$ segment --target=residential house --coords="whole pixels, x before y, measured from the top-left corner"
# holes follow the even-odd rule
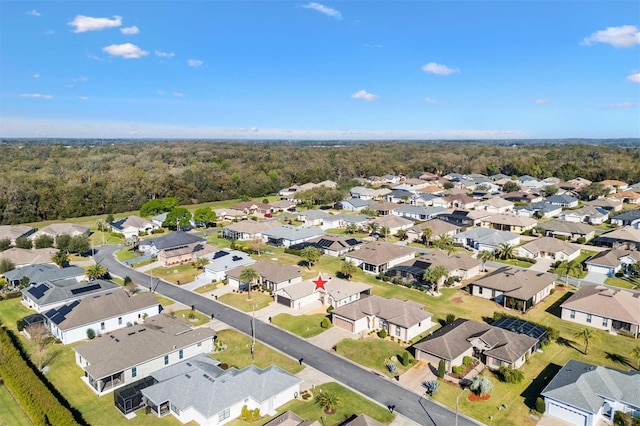
[[[375,241],[366,244],[358,250],[351,252],[345,253],[345,260],[353,263],[361,269],[368,273],[373,274],[383,273],[390,268],[396,265],[409,260],[415,257],[415,251],[409,247]]]
[[[610,193],[614,193],[625,190],[628,188],[628,183],[619,180],[615,180],[611,179],[613,180],[605,180],[600,182],[601,185],[610,190]]]
[[[584,285],[561,305],[561,318],[564,320],[612,332],[623,333],[637,338],[640,331],[640,293],[624,289],[602,285]]]
[[[568,184],[574,185],[580,187],[587,186],[589,185],[593,182],[589,180],[581,177],[578,177],[567,181]]]
[[[484,210],[473,210],[469,211],[463,210],[455,210],[450,213],[443,213],[438,215],[438,219],[439,218],[452,224],[465,228],[469,227],[480,226],[483,219],[491,216],[492,214]]]
[[[273,212],[295,212],[297,207],[296,201],[291,200],[282,199],[280,200],[273,201],[268,204],[273,208]]]
[[[270,220],[258,222],[251,220],[242,221],[228,225],[223,228],[223,237],[227,239],[236,240],[250,240],[256,238],[262,238],[263,233],[269,230],[282,226],[278,220]]]
[[[424,172],[419,175],[419,179],[422,180],[426,181],[428,182],[437,180],[439,177],[438,175],[430,172]]]
[[[493,252],[502,244],[508,244],[512,246],[517,246],[520,242],[520,235],[509,232],[486,228],[471,228],[466,231],[459,233],[454,236],[454,242],[478,251],[488,251]]]
[[[150,374],[155,383],[141,390],[145,404],[152,413],[159,417],[170,413],[183,424],[193,422],[199,425],[223,425],[241,416],[244,408],[259,411],[261,415],[275,415],[279,407],[295,398],[300,390],[301,379],[274,365],[262,369],[253,365],[248,366],[240,370],[234,367],[224,370],[216,365],[216,361],[204,355],[199,355],[169,366]]]
[[[536,305],[549,295],[554,287],[557,276],[553,274],[508,266],[497,269],[493,272],[478,279],[469,284],[469,293],[475,296],[493,300],[497,303],[505,307],[518,310],[523,312]]]
[[[391,215],[396,209],[400,207],[397,203],[385,202],[379,202],[369,206],[369,209],[376,212],[381,216]]]
[[[204,273],[207,278],[216,281],[224,281],[227,277],[228,272],[237,268],[243,268],[252,265],[257,262],[248,254],[239,250],[221,249],[205,256],[210,262],[204,266]]]
[[[570,359],[553,378],[541,393],[545,403],[545,415],[558,419],[564,424],[579,426],[594,426],[604,424],[611,424],[616,411],[630,414],[635,417],[640,417],[640,373],[619,370],[608,367],[598,366]]]
[[[8,271],[3,274],[5,278],[10,285],[18,286],[23,279],[28,279],[28,284],[37,284],[49,281],[52,282],[69,279],[73,279],[77,282],[86,280],[86,274],[84,269],[76,266],[70,266],[62,268],[52,264],[39,264],[27,265]]]
[[[316,226],[321,227],[323,221],[332,215],[326,211],[315,209],[310,209],[312,210],[307,210],[297,213],[297,220],[304,223],[304,226]]]
[[[84,371],[83,381],[98,395],[102,395],[120,387],[147,377],[159,369],[174,364],[198,354],[205,354],[213,351],[215,331],[207,327],[192,329],[181,319],[162,314],[147,318],[143,324],[138,324],[115,331],[101,337],[74,347],[75,361]]]
[[[621,213],[612,217],[610,221],[612,225],[623,226],[633,225],[640,222],[640,209],[635,209]]]
[[[584,207],[573,210],[565,210],[560,214],[559,219],[567,222],[586,223],[593,225],[600,225],[608,220],[610,212],[604,208],[591,205],[585,205]]]
[[[387,188],[373,189],[359,186],[350,189],[350,194],[352,198],[357,198],[365,200],[381,200],[385,195],[391,191],[391,190]]]
[[[434,251],[426,253],[390,268],[386,274],[390,277],[397,277],[408,278],[420,282],[427,269],[433,266],[442,266],[446,268],[449,277],[455,277],[461,280],[466,280],[472,278],[480,273],[480,262],[466,253],[462,253],[449,255],[441,250],[434,250]]]
[[[499,173],[489,176],[490,179],[495,182],[496,181],[504,179],[511,179],[511,176],[506,175],[502,173]]]
[[[287,411],[283,413],[264,424],[263,426],[322,426],[318,421],[309,421],[305,420],[301,417],[291,411]],[[377,426],[384,426],[382,425],[374,425]],[[367,426],[366,424],[361,426]],[[373,424],[370,426],[374,426]]]
[[[611,212],[617,212],[622,210],[624,204],[621,200],[609,198],[599,198],[588,202],[587,204],[597,207],[601,207]]]
[[[108,224],[109,228],[114,232],[122,234],[126,238],[130,238],[134,236],[138,236],[144,233],[148,233],[161,227],[149,220],[133,215],[115,221]]]
[[[630,190],[624,190],[626,191],[619,192],[610,196],[611,198],[620,200],[625,203],[632,204],[640,204],[640,193]]]
[[[393,214],[401,217],[415,221],[424,221],[432,219],[440,214],[445,213],[447,210],[441,207],[435,207],[429,208],[416,205],[406,205],[400,207],[393,211]]]
[[[216,217],[220,220],[226,220],[235,221],[244,220],[248,217],[246,213],[242,211],[229,208],[225,208],[223,209],[218,209],[212,210],[216,213]]]
[[[427,207],[433,206],[434,200],[443,198],[439,196],[431,193],[419,192],[411,198],[410,204],[418,206],[422,206]],[[442,204],[447,205],[446,201]],[[446,207],[440,207],[445,209]]]
[[[69,235],[73,237],[80,235],[84,235],[89,236],[91,230],[88,226],[76,225],[72,223],[53,223],[40,229],[29,236],[30,239],[34,240],[42,235],[47,235],[55,240],[59,235]]]
[[[560,206],[564,208],[574,208],[578,207],[579,203],[579,199],[568,194],[556,194],[546,198],[545,201],[547,203]]]
[[[516,248],[515,251],[518,256],[533,259],[547,259],[555,261],[570,261],[575,259],[580,255],[581,251],[579,246],[551,237],[543,237],[528,242]]]
[[[333,325],[355,334],[362,334],[377,330],[385,330],[388,335],[402,341],[409,341],[431,328],[434,324],[431,320],[432,314],[424,310],[424,306],[412,301],[387,298],[371,295],[340,307],[335,308],[331,313]]]
[[[537,224],[536,220],[526,217],[505,213],[500,214],[495,214],[486,218],[482,219],[481,225],[484,227],[491,228],[498,230],[511,232],[517,234],[521,234],[534,228]]]
[[[365,215],[359,214],[347,214],[342,216],[342,221],[344,226],[355,225],[359,229],[364,229],[371,218],[371,217]]]
[[[109,292],[121,287],[113,282],[99,279],[89,282],[79,282],[74,278],[69,278],[52,281],[46,281],[30,285],[29,287],[22,289],[22,303],[29,308],[41,313],[57,307],[83,298],[90,297]]]
[[[409,219],[395,215],[394,213],[390,215],[384,216],[373,219],[369,222],[378,225],[377,235],[378,234],[384,237],[397,234],[400,230],[406,230],[414,226],[415,222]],[[385,233],[385,229],[389,232]]]
[[[525,175],[518,177],[517,182],[519,185],[530,190],[542,189],[545,185],[546,184],[542,182],[537,179],[536,178],[529,175]]]
[[[534,353],[539,343],[537,339],[524,334],[514,332],[476,321],[460,318],[437,330],[421,341],[414,345],[416,360],[428,362],[436,369],[441,360],[445,360],[445,371],[451,373],[453,367],[462,365],[465,357],[473,357],[478,359],[491,369],[496,370],[504,365],[517,369],[523,365],[528,357]]]
[[[520,191],[516,191],[508,193],[502,195],[502,199],[516,203],[516,202],[523,203],[535,203],[542,202],[543,198],[540,194],[536,193],[531,193]]]
[[[430,185],[427,181],[421,179],[415,178],[407,178],[400,184],[393,187],[392,189],[401,189],[413,192],[426,187]]]
[[[601,235],[594,239],[595,245],[616,248],[632,250],[640,250],[640,228],[632,226],[627,226],[620,228]],[[640,225],[639,221],[636,226]]]
[[[595,228],[588,224],[568,222],[556,219],[546,222],[540,223],[539,227],[544,230],[546,236],[549,236],[566,240],[575,241],[582,238],[584,241],[588,241],[594,238],[595,234]]]
[[[336,257],[341,256],[350,251],[356,250],[360,248],[364,241],[358,239],[348,235],[343,235],[325,234],[325,235],[311,239],[292,248],[301,249],[308,245],[314,246],[324,254]]]
[[[372,201],[359,198],[349,198],[351,199],[344,200],[340,202],[340,205],[343,210],[352,211],[361,211],[368,208],[371,204],[375,204]]]
[[[261,215],[270,214],[274,213],[274,208],[268,204],[250,201],[245,201],[232,206],[233,209],[242,211],[248,215]]]
[[[306,280],[279,288],[275,293],[275,301],[292,309],[296,308],[298,309],[319,301],[321,305],[328,306],[332,306],[336,308],[358,300],[365,295],[369,295],[371,290],[371,286],[358,282],[347,281],[334,277],[320,276],[314,280]],[[318,285],[322,282],[322,286]]]
[[[206,239],[183,231],[177,231],[155,238],[142,241],[139,245],[139,249],[144,252],[156,256],[160,265],[166,267],[172,265],[177,265],[186,263],[190,263],[201,257],[204,257],[215,250],[212,246],[206,244]]]
[[[268,244],[279,247],[287,247],[304,242],[325,234],[319,227],[296,227],[289,225],[281,225],[281,226],[264,231],[262,235],[263,240]]]
[[[406,189],[392,189],[389,193],[385,194],[383,198],[386,201],[394,203],[409,203],[414,194],[413,192]]]
[[[554,205],[549,203],[543,202],[536,202],[526,205],[513,208],[516,215],[527,217],[543,218],[558,217],[562,212],[562,207],[558,205]]]
[[[93,330],[97,336],[130,326],[147,318],[160,313],[160,306],[155,296],[148,292],[130,296],[123,288],[118,288],[109,292],[83,298],[49,310],[44,313],[48,327],[52,335],[64,344],[68,344],[87,339],[87,333],[89,329]]]
[[[282,200],[293,200],[297,202],[301,201],[296,199],[296,195],[302,192],[310,190],[322,186],[332,189],[337,187],[337,183],[329,180],[326,180],[317,184],[312,182],[306,183],[302,185],[294,185],[290,187],[280,190],[278,194]]]
[[[263,261],[259,261],[250,266],[258,273],[259,278],[255,284],[264,287],[270,291],[275,292],[285,287],[298,283],[302,281],[302,277],[300,268],[295,266]],[[240,277],[245,267],[237,267],[227,272],[227,284],[232,288],[242,290],[247,289],[249,283],[242,282]]]
[[[625,271],[632,265],[640,261],[640,251],[619,249],[615,249],[613,250],[608,250],[598,253],[585,262],[588,271],[606,275],[611,277],[621,271]]]
[[[441,235],[449,235],[453,237],[456,234],[461,231],[462,228],[458,226],[437,218],[415,225],[407,230],[407,235],[410,241],[418,241],[422,242],[422,236],[425,229],[430,228],[431,230],[431,238],[434,239]]]
[[[474,198],[464,194],[456,194],[458,195],[453,195],[445,197],[445,200],[448,202],[450,207],[456,209],[460,209],[471,210],[477,207],[479,201]]]
[[[0,240],[9,239],[11,244],[15,246],[16,240],[22,237],[28,237],[34,233],[35,229],[29,226],[20,226],[0,225]]]
[[[11,262],[17,268],[28,265],[52,263],[53,265],[52,257],[58,250],[54,248],[30,249],[23,249],[21,248],[13,247],[1,252],[0,253],[0,261],[5,259]]]
[[[476,208],[481,209],[493,214],[512,212],[515,205],[513,202],[504,199],[500,197],[494,197],[487,200],[481,201]]]

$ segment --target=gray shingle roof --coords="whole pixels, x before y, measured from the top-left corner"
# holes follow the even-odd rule
[[[202,243],[207,240],[203,238],[183,231],[178,231],[156,238],[147,240],[140,243],[140,245],[153,246],[158,250],[164,250],[188,245],[196,243]]]
[[[385,298],[373,295],[364,297],[356,301],[337,308],[332,311],[333,315],[341,316],[354,321],[369,316],[374,315],[390,323],[399,325],[406,328],[411,327],[420,322],[428,320],[432,317],[431,313],[423,310],[423,306],[417,303],[410,301],[404,301],[392,298]]]
[[[362,246],[359,250],[346,254],[347,257],[358,259],[367,263],[377,265],[383,264],[388,262],[391,260],[405,256],[411,253],[415,253],[415,250],[408,247],[374,241]]]
[[[364,292],[372,288],[370,285],[358,282],[347,281],[333,277],[323,276],[323,280],[328,280],[325,286],[325,291],[335,300],[341,300],[347,297]],[[288,286],[278,291],[285,293],[291,300],[296,300],[316,292],[316,284],[310,280],[306,280],[299,283]]]
[[[590,286],[586,285],[581,287],[578,291],[566,300],[561,306],[563,308],[582,312],[635,324],[640,324],[640,293],[602,285]]]
[[[541,223],[539,226],[543,229],[547,231],[558,232],[562,232],[574,234],[581,234],[586,235],[590,233],[595,231],[595,228],[589,225],[583,223],[569,222],[556,219],[550,221]]]
[[[301,277],[301,271],[299,267],[271,262],[263,261],[259,261],[251,266],[262,278],[275,283],[280,283],[291,279]],[[239,268],[235,268],[227,272],[227,276],[238,279],[245,268],[240,266]]]
[[[497,269],[497,270],[474,281],[472,284],[480,287],[498,290],[504,292],[505,295],[521,300],[527,300],[545,288],[553,284],[557,277],[553,274],[522,269],[509,266]]]
[[[310,227],[296,227],[289,225],[282,225],[278,227],[261,232],[265,236],[276,239],[284,239],[290,241],[294,241],[313,238],[324,234],[324,231],[317,227],[312,226]]]
[[[28,265],[9,271],[4,274],[5,278],[10,281],[18,281],[23,277],[28,277],[31,283],[41,283],[47,281],[51,281],[52,282],[64,279],[84,277],[85,273],[84,269],[76,266],[69,266],[64,268],[60,268],[55,265],[49,264],[36,264],[32,265]]]
[[[112,282],[104,280],[94,280],[89,283],[85,282],[77,282],[74,278],[59,280],[52,282],[48,281],[32,285],[27,288],[21,290],[24,295],[42,307],[59,304],[110,291],[120,287]]]

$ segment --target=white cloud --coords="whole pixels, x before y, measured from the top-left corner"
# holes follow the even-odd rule
[[[143,50],[137,46],[128,42],[123,44],[114,44],[104,47],[102,50],[112,56],[120,56],[126,59],[134,59],[149,55],[148,52]]]
[[[121,33],[125,35],[134,35],[139,33],[139,28],[136,26],[132,26],[130,27],[120,28]]]
[[[175,54],[170,52],[164,52],[156,50],[155,51],[155,55],[159,57],[170,58],[174,57]]]
[[[35,10],[30,10],[26,12],[27,15],[34,16],[38,17],[42,15],[38,12],[38,11],[34,9]]]
[[[187,59],[187,64],[191,67],[199,67],[203,65],[203,61],[200,60],[190,59],[188,61]]]
[[[311,9],[317,11],[326,15],[334,18],[337,20],[343,20],[342,13],[337,10],[327,6],[321,4],[316,2],[310,2],[300,7],[307,9]]]
[[[604,43],[609,44],[615,47],[631,47],[637,44],[640,44],[640,33],[637,27],[632,25],[624,25],[616,27],[608,27],[607,29],[598,31],[592,34],[581,42],[582,45],[590,46],[595,43]]]
[[[91,59],[96,61],[103,62],[104,60],[104,59],[94,55],[90,54],[86,55]]]
[[[85,96],[78,96],[78,99],[82,101],[87,101],[89,98]]]
[[[90,31],[97,31],[102,30],[106,28],[118,27],[122,25],[122,18],[119,16],[113,16],[113,19],[105,18],[97,18],[80,15],[77,15],[68,25],[76,28],[72,32],[78,33]]]
[[[460,70],[457,68],[451,68],[444,65],[433,62],[430,62],[422,66],[422,70],[427,73],[446,76],[454,73],[459,74]]]
[[[425,102],[433,104],[433,103],[437,103],[438,101],[435,99],[429,97],[425,97],[424,100]]]
[[[33,78],[39,78],[41,75],[38,73],[34,73],[33,76]]]
[[[632,73],[634,74],[630,74],[626,79],[628,81],[636,83],[640,83],[640,73]]]
[[[184,94],[180,92],[172,92],[172,95],[176,97],[183,98],[184,96]]]
[[[40,99],[53,99],[53,97],[52,95],[36,93],[29,93],[27,94],[22,94],[19,96],[23,98]]]
[[[622,102],[620,103],[609,104],[607,107],[607,108],[612,109],[631,108],[635,107],[635,104],[631,102]]]
[[[380,97],[377,95],[375,95],[367,92],[363,89],[351,95],[352,98],[357,99],[362,99],[368,101],[374,101],[378,99]]]
[[[550,100],[546,98],[539,98],[534,100],[534,103],[538,105],[543,105],[549,103]]]

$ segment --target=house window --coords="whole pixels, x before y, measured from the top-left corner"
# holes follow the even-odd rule
[[[603,318],[602,323],[602,324],[604,327],[608,327],[608,318]]]
[[[400,336],[401,334],[401,328],[400,326],[396,326],[396,336]]]
[[[570,317],[571,319],[575,319],[575,312],[576,314],[575,310],[571,310],[570,313]]]
[[[100,326],[101,330],[105,330],[105,323],[103,322],[102,321]]]
[[[180,411],[177,406],[176,406],[172,403],[170,403],[170,410],[174,413],[178,415],[180,415]]]
[[[482,295],[483,293],[483,289],[482,287],[478,287],[478,294]]]
[[[183,351],[181,348],[179,351],[179,359],[183,359]]]
[[[137,376],[137,367],[133,367],[131,371],[131,375],[133,379],[134,378]]]
[[[169,355],[165,355],[164,358],[164,363],[166,366],[169,362]]]
[[[224,410],[218,413],[218,422],[220,422],[230,417],[230,408],[228,408]]]
[[[122,317],[119,317],[118,320],[118,325],[122,325]]]
[[[592,315],[591,314],[587,314],[586,321],[587,323],[591,323],[592,319]]]

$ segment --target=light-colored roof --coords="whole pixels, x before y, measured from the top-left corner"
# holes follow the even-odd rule
[[[373,419],[365,414],[361,414],[354,419],[348,422],[345,426],[383,426],[383,424],[374,419]]]
[[[413,226],[410,230],[420,233],[427,228],[431,228],[433,232],[432,236],[438,236],[443,234],[447,234],[451,232],[456,232],[462,228],[458,226],[437,218],[435,218]]]
[[[600,235],[597,239],[609,239],[623,241],[640,242],[640,229],[634,228],[629,225],[624,227],[614,230],[604,234]]]
[[[335,277],[323,276],[323,279],[328,281],[324,284],[325,290],[334,300],[338,301],[356,294],[370,290],[372,286],[359,282],[346,281]],[[286,287],[277,291],[293,300],[297,300],[303,297],[310,295],[316,291],[316,284],[310,279]]]
[[[166,315],[157,315],[146,319],[145,324],[138,324],[105,335],[75,347],[74,351],[84,358],[89,364],[85,369],[93,378],[98,379],[114,374],[183,348],[211,339],[215,336],[215,331],[207,327],[192,329],[180,319]]]
[[[115,221],[110,224],[113,227],[117,229],[123,230],[130,227],[138,229],[142,229],[150,227],[153,227],[157,226],[150,221],[146,219],[142,218],[138,216],[132,215]]]
[[[595,265],[610,267],[616,267],[621,265],[621,259],[628,256],[636,261],[640,261],[640,251],[635,251],[620,249],[616,249],[612,250],[608,250],[598,253],[584,263]]]
[[[52,236],[65,235],[69,235],[73,236],[87,234],[90,230],[90,228],[85,226],[68,223],[55,223],[47,226],[39,230],[33,234],[33,239],[40,235],[44,234]]]
[[[495,214],[482,220],[492,224],[513,226],[524,227],[535,226],[537,223],[537,221],[533,219],[527,217],[511,214],[501,213],[503,214]]]
[[[510,201],[504,199],[500,197],[493,197],[493,198],[479,202],[480,206],[485,207],[489,206],[497,208],[504,208],[513,207],[514,203]]]
[[[408,227],[413,225],[414,223],[413,221],[399,216],[393,215],[385,215],[387,216],[382,216],[375,219],[370,222],[375,223],[381,227],[385,226],[391,229],[402,227]]]
[[[480,227],[476,227],[455,235],[454,237],[456,240],[469,239],[481,244],[491,246],[497,246],[503,243],[514,241],[515,239],[519,239],[519,236],[513,233],[506,231],[501,231],[493,229]]]
[[[302,276],[300,268],[295,266],[264,261],[258,261],[251,266],[262,278],[275,283],[279,283]],[[227,276],[238,279],[245,267],[239,267],[228,271]]]
[[[630,190],[626,190],[615,194],[612,194],[610,197],[618,199],[628,199],[635,200],[640,199],[640,194],[634,191]]]
[[[609,287],[604,285],[598,285],[594,286],[583,286],[560,306],[563,308],[573,310],[635,324],[640,324],[640,293],[618,288]]]
[[[554,377],[541,393],[546,398],[551,398],[581,409],[593,414],[599,413],[605,401],[616,401],[633,406],[640,406],[640,372],[627,372],[601,366],[597,366],[574,360],[569,360],[565,365]]]
[[[346,257],[354,258],[370,264],[378,265],[386,263],[391,260],[406,256],[411,253],[415,253],[415,250],[408,247],[374,241],[363,246],[358,250],[353,252],[347,253]]]
[[[134,312],[159,305],[157,300],[153,294],[147,292],[134,296],[129,296],[125,289],[117,288],[110,292],[104,293],[89,297],[52,309],[45,313],[45,316],[54,323],[62,330],[67,330]]]
[[[586,235],[591,233],[595,231],[594,227],[590,225],[582,223],[570,222],[564,221],[557,219],[549,221],[540,223],[539,226],[543,229],[548,231],[569,233],[574,234],[581,234]]]
[[[506,295],[521,300],[528,300],[543,289],[553,284],[557,277],[553,274],[522,269],[509,266],[497,269],[497,270],[474,281],[472,284],[481,287],[502,291]]]
[[[47,281],[55,282],[56,281],[71,278],[80,278],[85,276],[85,269],[75,266],[70,266],[62,268],[52,264],[34,264],[32,265],[27,265],[4,273],[4,276],[10,281],[17,281],[24,277],[28,277],[30,279],[29,283],[41,283]]]
[[[450,272],[457,270],[462,270],[467,271],[475,267],[479,266],[481,262],[473,258],[466,253],[462,253],[449,255],[442,251],[436,250],[431,252],[422,254],[414,259],[402,263],[391,268],[408,269],[416,275],[422,275],[426,269],[432,266],[440,265],[445,267]]]
[[[392,211],[400,207],[400,205],[396,203],[388,202],[379,202],[369,206],[369,209],[376,211]]]
[[[34,231],[34,228],[27,226],[20,226],[0,225],[0,239],[3,239],[7,238],[13,241],[20,237],[28,234]]]
[[[520,247],[518,248],[527,250],[531,253],[536,254],[540,252],[553,253],[561,252],[570,255],[581,250],[579,246],[566,242],[556,238],[548,237],[543,237],[528,242]]]
[[[0,259],[9,259],[14,265],[19,266],[30,264],[38,264],[53,263],[51,259],[52,257],[58,250],[54,248],[28,249],[13,247],[0,253]]]
[[[317,227],[312,226],[308,227],[296,227],[289,225],[282,225],[278,227],[263,231],[262,234],[270,238],[292,241],[304,240],[316,237],[324,234],[323,230]]]
[[[253,234],[259,234],[271,229],[276,228],[283,225],[277,220],[271,220],[259,222],[251,220],[242,221],[228,225],[224,228],[236,232],[240,233]]]
[[[373,295],[360,298],[360,299],[337,308],[332,311],[332,314],[346,318],[355,321],[364,317],[373,315],[390,323],[409,328],[423,321],[429,320],[432,316],[431,313],[423,310],[423,306],[413,301],[404,301],[392,298],[385,298]]]
[[[599,183],[606,186],[626,186],[628,185],[626,182],[618,180],[608,179],[610,180],[604,180]]]

